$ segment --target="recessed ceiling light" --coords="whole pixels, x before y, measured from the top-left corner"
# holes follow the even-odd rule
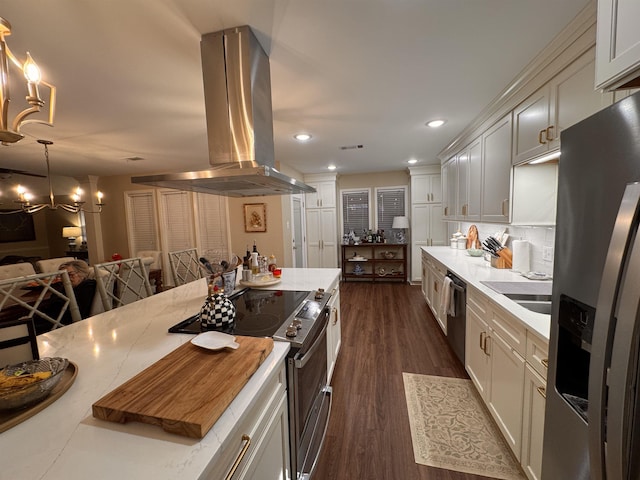
[[[336,168],[336,166],[332,164],[333,165],[329,165],[328,168],[330,170],[335,170]]]
[[[427,123],[427,127],[428,126],[432,128],[436,128],[441,126],[447,121],[440,119],[436,119],[438,120],[433,120]]]
[[[301,133],[294,135],[294,138],[299,141],[306,141],[312,138],[310,134],[304,133]]]
[[[408,160],[409,165],[410,164],[414,164],[417,163],[417,160],[415,159],[412,159]]]

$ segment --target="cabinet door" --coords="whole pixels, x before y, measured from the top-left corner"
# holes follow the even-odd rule
[[[308,185],[316,189],[316,192],[308,193],[305,194],[305,198],[306,208],[335,208],[336,204],[336,196],[335,181],[327,181],[323,182],[308,183]]]
[[[259,439],[254,451],[246,466],[238,476],[238,480],[278,480],[286,477],[286,474],[289,470],[289,450],[288,411],[286,398],[286,394],[281,400],[278,408],[270,419],[263,436]]]
[[[457,190],[458,180],[457,161],[456,157],[454,157],[443,165],[443,172],[442,176],[443,186],[443,218],[448,219],[454,219],[456,214]]]
[[[430,246],[444,246],[447,244],[446,233],[446,226],[442,219],[442,207],[438,204],[432,204],[428,206],[429,213],[428,217],[429,225],[428,227],[429,231],[429,242]]]
[[[485,351],[484,348],[489,333],[489,329],[488,325],[472,307],[468,302],[467,305],[467,311],[465,341],[465,366],[466,370],[482,398],[486,400],[488,396],[490,377],[490,358]]]
[[[322,240],[321,249],[321,255],[322,261],[320,266],[326,268],[337,268],[338,264],[338,247],[336,221],[336,211],[332,208],[320,210],[320,232]]]
[[[489,129],[483,136],[483,172],[482,207],[481,218],[483,222],[509,223],[510,209],[509,201],[510,195],[511,161],[511,141],[512,127],[511,114],[508,114]]]
[[[428,266],[429,264],[428,259],[425,253],[421,249],[417,249],[421,252],[421,290],[426,302],[430,307],[431,301],[429,289],[429,270]]]
[[[624,85],[632,79],[640,74],[640,29],[638,29],[638,18],[640,18],[640,3],[636,0],[599,0],[597,18],[596,89],[613,89]],[[639,86],[636,82],[635,86]]]
[[[421,257],[422,247],[424,246],[428,246],[429,241],[424,241],[420,242],[416,241],[411,243],[411,274],[409,278],[411,282],[419,282],[423,281],[423,275],[424,263]],[[424,286],[423,288],[423,294],[424,292]]]
[[[470,221],[479,221],[481,217],[482,178],[482,140],[479,138],[471,144],[468,149],[468,160],[467,191],[467,203],[465,220]]]
[[[551,122],[550,127],[552,132],[550,136],[549,149],[560,148],[560,135],[563,130],[575,124],[600,110],[611,102],[611,94],[603,94],[593,89],[593,81],[595,69],[595,49],[591,49],[550,81],[551,96],[550,111]]]
[[[469,169],[469,155],[468,148],[466,148],[456,156],[458,177],[457,186],[456,207],[455,218],[462,220],[466,219],[466,213],[468,206],[468,191]]]
[[[523,411],[522,452],[521,464],[527,476],[531,480],[539,480],[542,478],[541,474],[546,396],[544,379],[539,375],[527,364],[525,370],[524,398]]]
[[[327,371],[328,375],[327,380],[327,384],[330,384],[340,348],[341,344],[341,333],[340,310],[340,295],[339,290],[336,289],[333,293],[330,300],[327,305],[330,310],[330,315],[327,333]]]
[[[489,343],[487,349],[491,357],[491,372],[490,387],[488,392],[487,405],[498,426],[517,459],[521,459],[523,389],[524,383],[524,359],[514,350],[498,335],[493,330],[489,337]]]
[[[318,209],[307,209],[306,214],[307,244],[308,266],[310,268],[317,268],[322,266],[321,250],[322,242],[322,226],[321,211]]]
[[[440,203],[442,198],[441,174],[419,174],[411,176],[411,204],[426,203]]]
[[[513,114],[514,134],[513,163],[516,164],[539,155],[547,151],[549,147],[546,137],[546,130],[550,123],[550,114],[549,110],[550,98],[550,90],[548,85],[546,85],[537,91],[515,108]]]

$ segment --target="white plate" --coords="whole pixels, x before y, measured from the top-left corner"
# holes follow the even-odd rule
[[[252,281],[240,280],[240,285],[248,287],[264,287],[274,285],[281,282],[281,278],[272,277],[267,279],[263,280]]]
[[[552,276],[545,273],[539,272],[524,272],[526,273],[521,273],[522,276],[531,280],[551,280]]]
[[[191,340],[191,343],[200,347],[212,350],[216,350],[228,347],[228,348],[237,349],[240,345],[235,341],[235,337],[231,335],[216,331],[207,331],[209,332],[204,332],[198,335]]]

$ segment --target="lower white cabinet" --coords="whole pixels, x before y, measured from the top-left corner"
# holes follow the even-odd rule
[[[330,384],[341,345],[341,327],[340,304],[340,294],[339,289],[336,288],[331,297],[327,305],[330,310],[329,324],[327,328],[327,384]]]
[[[429,255],[422,251],[422,256],[424,260],[422,272],[423,272],[422,278],[423,292],[425,299],[442,330],[446,335],[447,321],[446,313],[442,312],[440,297],[444,280],[446,273],[446,268],[439,263],[432,259]]]
[[[540,480],[544,428],[545,388],[548,342],[532,332],[517,319],[480,292],[467,285],[467,318],[465,364],[466,370],[513,453],[520,462],[529,479]]]
[[[227,438],[221,448],[218,456],[212,460],[212,468],[205,478],[212,480],[228,479],[233,480],[278,480],[285,479],[290,469],[288,410],[286,383],[285,362],[282,362],[282,367],[267,380],[261,392],[254,400],[253,406],[238,422],[234,430]]]
[[[546,380],[541,376],[527,363],[525,372],[523,414],[522,451],[521,464],[527,476],[531,480],[541,480],[541,476],[543,444],[545,407],[546,399]]]

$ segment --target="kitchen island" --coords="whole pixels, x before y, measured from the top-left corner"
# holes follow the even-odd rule
[[[78,366],[78,375],[73,385],[61,398],[31,418],[1,434],[3,464],[0,477],[10,479],[72,480],[77,479],[177,479],[211,478],[226,439],[248,412],[261,407],[263,385],[281,378],[289,343],[275,342],[273,350],[204,438],[197,440],[164,432],[160,427],[133,422],[120,424],[93,419],[91,406],[95,401],[194,337],[187,334],[168,334],[167,328],[198,312],[207,292],[206,279],[201,279],[39,336],[38,341],[41,357],[57,356],[67,358]],[[340,269],[283,269],[281,283],[268,288],[288,290],[332,289],[338,285]]]

